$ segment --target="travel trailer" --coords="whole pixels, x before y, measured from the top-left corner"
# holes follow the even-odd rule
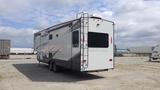
[[[2,39],[0,39],[0,59],[9,59],[10,55],[10,48],[11,44],[10,46],[10,40]]]
[[[114,48],[113,50],[114,44],[114,22],[100,18],[100,17],[91,16],[87,13],[78,13],[76,19],[53,26],[38,32],[34,34],[34,50],[37,51],[37,60],[40,62],[46,63],[49,65],[49,69],[54,71],[58,71],[60,67],[82,72],[91,71],[100,71],[104,70],[113,69],[114,67]]]

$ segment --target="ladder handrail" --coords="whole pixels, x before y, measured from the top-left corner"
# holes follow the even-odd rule
[[[88,45],[87,45],[87,49],[85,46],[85,44],[86,44],[89,44],[84,42],[86,42],[85,38],[86,39],[85,35],[88,33],[89,25],[89,14],[87,13],[82,12],[77,14],[77,18],[79,18],[81,19],[81,31],[83,35],[82,34],[83,38],[83,44],[81,48],[82,52],[82,60],[87,59],[85,64],[82,65],[84,69],[88,67]],[[86,55],[85,53],[86,51]],[[79,16],[80,16],[81,17],[79,17]],[[87,33],[86,34],[86,32],[87,32]],[[88,41],[88,40],[87,39],[87,41]]]
[[[79,12],[81,13],[77,13],[76,16],[77,19],[80,18],[90,17],[89,16],[89,14],[85,12]],[[86,15],[86,16],[85,17],[85,15]],[[79,17],[79,16],[80,16],[81,17]]]

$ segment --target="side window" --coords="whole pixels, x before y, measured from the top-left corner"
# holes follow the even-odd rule
[[[49,35],[49,40],[52,40],[52,34]]]
[[[49,53],[49,58],[52,58],[53,57],[52,53]]]
[[[75,47],[79,47],[79,31],[73,31],[72,34],[72,46]]]

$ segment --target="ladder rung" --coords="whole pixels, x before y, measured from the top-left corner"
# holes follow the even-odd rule
[[[83,56],[90,56],[88,55],[80,54]]]
[[[86,22],[81,22],[81,24],[88,24],[88,21],[84,21]]]
[[[81,24],[90,24],[88,22],[90,21],[83,21],[85,22],[81,22]]]
[[[82,55],[84,56],[88,56],[88,54],[86,55]]]
[[[81,49],[88,49],[88,47],[83,47],[83,45]]]
[[[86,19],[82,19],[83,21],[81,22],[88,21],[90,20]]]
[[[84,27],[90,27],[88,26],[81,26]]]
[[[81,25],[81,27],[89,27],[89,25]]]
[[[86,17],[82,18],[82,20],[85,19],[90,19],[88,18],[84,18]]]
[[[84,56],[89,56],[87,55],[81,55]]]
[[[89,25],[81,25],[81,27],[89,27]]]
[[[89,34],[87,33],[80,33],[83,34]]]
[[[81,50],[85,52],[85,51],[89,51],[86,49],[87,50],[82,49]]]

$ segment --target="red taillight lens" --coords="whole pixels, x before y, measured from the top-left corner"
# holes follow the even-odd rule
[[[112,43],[112,36],[110,39],[111,45]]]

